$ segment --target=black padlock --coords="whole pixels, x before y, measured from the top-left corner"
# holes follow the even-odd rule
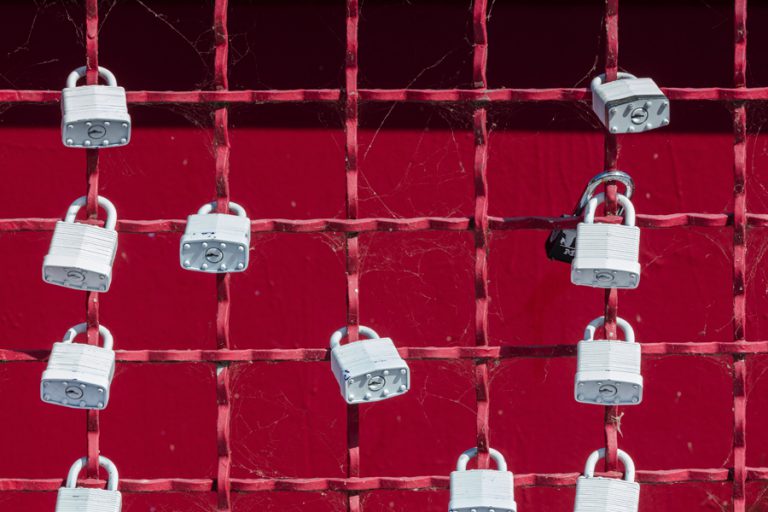
[[[616,181],[624,184],[626,190],[624,195],[628,198],[632,196],[634,189],[634,182],[628,174],[622,171],[606,171],[592,178],[584,190],[580,199],[571,215],[562,215],[563,218],[580,216],[597,188],[607,182]],[[574,260],[576,243],[576,229],[556,229],[551,232],[545,243],[546,253],[549,259],[561,261],[570,264]],[[621,215],[621,210],[617,213]]]

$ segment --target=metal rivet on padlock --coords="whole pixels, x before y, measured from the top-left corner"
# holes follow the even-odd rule
[[[514,478],[513,473],[507,470],[507,465],[501,453],[494,449],[489,449],[489,454],[496,464],[497,470],[484,469],[466,470],[467,465],[470,459],[476,456],[478,452],[477,448],[470,448],[459,457],[456,469],[450,476],[450,497],[449,512],[516,512],[517,506],[514,497]]]
[[[619,72],[616,80],[604,83],[605,75],[600,75],[594,78],[591,83],[592,99],[592,108],[602,122],[611,133],[630,133],[646,131],[668,125],[670,121],[670,107],[668,99],[652,79],[648,78],[638,78],[629,73]]]
[[[68,210],[64,221],[57,221],[49,250],[43,261],[43,278],[45,282],[74,289],[104,292],[108,290],[111,283],[112,269],[117,247],[117,233],[115,229],[117,218],[116,210],[113,204],[106,198],[98,196],[98,204],[106,210],[107,216],[104,227],[75,222],[76,215],[82,206],[86,204],[86,197],[82,196],[73,202]]]
[[[131,119],[127,109],[126,93],[123,87],[119,87],[113,73],[102,67],[97,68],[99,75],[106,81],[108,85],[93,85],[77,86],[77,81],[86,75],[87,67],[83,66],[71,72],[67,79],[66,87],[62,91],[61,101],[62,115],[62,141],[67,147],[90,148],[102,148],[124,146],[130,141],[131,129]]]
[[[587,460],[584,475],[578,478],[574,512],[638,512],[640,487],[635,481],[635,468],[632,460],[627,453],[621,450],[617,451],[618,458],[624,465],[625,476],[623,480],[612,478],[594,477],[595,467],[598,461],[605,456],[605,449],[601,449],[592,453]]]
[[[340,345],[341,340],[347,335],[347,328],[342,328],[334,332],[330,339],[331,357],[331,368],[340,387],[341,394],[350,405],[365,402],[373,402],[395,397],[406,393],[410,387],[410,370],[406,362],[402,359],[390,338],[382,338],[371,328],[359,326],[359,334],[367,339]]]
[[[602,288],[635,288],[639,285],[640,277],[639,251],[640,229],[635,226],[635,208],[626,196],[618,194],[617,198],[620,205],[624,207],[624,225],[601,223],[595,223],[595,213],[598,204],[604,201],[605,195],[601,193],[590,199],[585,212],[584,221],[577,225],[576,252],[571,271],[571,280],[572,284]]]
[[[107,489],[99,489],[76,487],[78,476],[87,463],[87,457],[80,458],[70,467],[65,486],[59,488],[55,512],[120,512],[122,508],[122,499],[121,494],[118,490],[119,477],[117,468],[113,462],[104,456],[99,456],[99,465],[108,471]]]
[[[577,372],[575,378],[575,397],[578,402],[602,405],[634,405],[642,402],[643,386],[643,378],[641,374],[641,347],[635,340],[634,331],[629,323],[621,318],[616,318],[617,325],[623,332],[626,341],[610,340],[595,340],[594,336],[597,329],[604,325],[605,317],[598,317],[586,327],[583,340],[578,343]]]
[[[565,215],[562,217],[573,217],[582,215],[586,206],[593,195],[598,186],[607,182],[616,181],[625,185],[625,195],[631,199],[634,191],[634,183],[631,177],[626,173],[622,171],[606,171],[595,176],[590,181],[584,190],[580,199],[570,216]],[[545,248],[548,258],[568,263],[572,262],[575,255],[576,239],[576,229],[556,229],[551,232],[545,243]],[[622,213],[621,207],[618,213]]]
[[[74,408],[100,410],[106,408],[109,400],[111,384],[115,368],[115,353],[113,349],[113,336],[104,325],[99,325],[99,333],[103,341],[103,347],[73,342],[76,336],[87,331],[87,323],[81,323],[69,329],[64,336],[63,341],[54,343],[46,369],[42,374],[41,385],[41,399],[47,403]]]
[[[237,214],[211,213],[216,206],[215,202],[203,205],[197,213],[188,217],[186,228],[180,244],[180,263],[183,269],[212,273],[242,272],[247,268],[249,257],[250,222],[243,207],[230,201],[229,208]]]

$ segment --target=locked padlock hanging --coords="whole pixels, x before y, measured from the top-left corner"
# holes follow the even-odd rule
[[[390,338],[382,338],[371,328],[360,326],[359,332],[365,339],[341,345],[341,341],[347,334],[347,328],[342,328],[334,332],[330,340],[331,356],[331,367],[340,388],[341,393],[348,404],[379,401],[399,396],[407,392],[410,387],[410,370],[406,362],[402,359]]]
[[[592,453],[587,460],[584,475],[578,478],[577,485],[574,512],[638,512],[640,485],[635,482],[635,466],[628,454],[621,450],[617,451],[618,458],[624,466],[625,475],[623,480],[612,478],[594,476],[595,468],[597,461],[605,457],[605,449],[601,449]]]
[[[113,335],[104,325],[99,325],[99,332],[104,346],[96,346],[83,343],[73,343],[76,336],[87,331],[87,323],[81,323],[69,329],[65,334],[62,342],[54,343],[46,369],[42,374],[41,385],[41,399],[45,402],[70,408],[100,410],[106,408],[110,395],[110,390],[115,368],[115,353],[113,349]]]
[[[99,465],[107,471],[108,477],[106,489],[100,489],[77,487],[78,476],[87,463],[87,457],[80,458],[71,466],[64,487],[59,488],[55,512],[121,512],[122,506],[122,499],[121,494],[118,490],[119,478],[118,471],[114,463],[109,459],[103,456],[98,456]]]
[[[74,289],[103,292],[108,291],[111,283],[112,270],[117,248],[117,233],[115,229],[117,218],[115,206],[105,197],[98,196],[98,204],[108,213],[104,228],[74,221],[81,207],[86,204],[86,197],[82,196],[73,202],[68,210],[64,221],[57,221],[48,253],[44,259],[42,273],[44,282]]]
[[[66,87],[62,91],[61,101],[62,117],[62,140],[65,146],[81,148],[102,148],[123,146],[129,143],[131,132],[131,119],[128,113],[125,88],[117,86],[115,75],[106,68],[98,67],[98,75],[106,81],[108,85],[91,85],[77,86],[77,81],[86,75],[87,67],[83,66],[70,73],[67,79]]]
[[[578,402],[600,405],[634,405],[642,402],[643,390],[643,378],[641,372],[641,347],[635,340],[634,330],[626,320],[616,317],[617,326],[623,331],[625,340],[594,340],[596,330],[604,325],[605,317],[597,317],[585,328],[584,339],[578,343],[577,370],[575,381],[574,395]]]
[[[634,190],[634,182],[629,174],[616,170],[602,172],[591,179],[585,188],[571,216],[564,215],[563,217],[573,217],[582,215],[588,203],[598,186],[607,182],[616,181],[625,185],[625,196],[631,200]],[[572,263],[575,253],[577,229],[556,229],[551,232],[545,243],[545,248],[548,258],[568,263]],[[617,214],[623,213],[621,207]]]
[[[652,79],[648,78],[638,78],[629,73],[619,72],[616,80],[609,82],[604,82],[605,74],[596,77],[591,81],[592,101],[592,108],[602,123],[610,132],[615,134],[647,131],[668,125],[670,121],[670,107],[668,99]]]
[[[595,213],[598,205],[604,201],[605,194],[601,193],[591,198],[585,211],[584,221],[577,225],[576,249],[571,271],[571,280],[572,284],[602,288],[636,288],[640,281],[639,247],[640,237],[640,230],[635,224],[635,208],[626,196],[618,194],[617,198],[620,205],[624,207],[624,225],[595,222]]]
[[[497,470],[485,469],[466,470],[467,465],[470,459],[476,456],[478,452],[477,448],[471,448],[463,453],[458,460],[456,470],[450,474],[450,495],[449,512],[488,512],[492,510],[496,512],[517,512],[517,507],[514,497],[514,477],[512,472],[508,471],[506,462],[501,453],[489,447],[489,454],[496,464]]]
[[[215,202],[203,205],[197,213],[188,217],[185,232],[180,241],[180,263],[183,269],[211,273],[241,272],[247,269],[249,258],[250,222],[243,207],[236,203],[229,201],[229,208],[237,214],[211,213],[216,206]]]

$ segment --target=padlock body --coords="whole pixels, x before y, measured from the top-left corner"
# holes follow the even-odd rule
[[[115,368],[115,351],[96,346],[79,343],[70,343],[59,342],[54,343],[46,369],[43,373],[41,381],[41,398],[44,402],[72,408],[100,410],[106,408],[109,400],[111,384]]]
[[[603,124],[608,128],[611,133],[627,133],[647,131],[669,124],[670,114],[669,101],[652,79],[648,78],[626,78],[603,83],[592,88],[592,108]]]
[[[557,229],[552,231],[545,243],[545,248],[548,258],[567,263],[572,263],[575,253],[576,233],[576,229]]]
[[[81,148],[101,148],[121,146],[128,144],[130,140],[131,128],[131,119],[127,109],[126,94],[124,88],[116,86],[97,85],[63,88],[61,100],[62,116],[62,141],[66,146]]]
[[[187,225],[180,246],[180,263],[183,269],[203,272],[214,273],[243,272],[247,267],[249,259],[250,219],[246,217],[228,214],[211,213],[190,215],[187,221]]]
[[[643,378],[641,374],[641,346],[637,343],[632,342],[601,340],[583,340],[578,343],[577,370],[575,381],[575,397],[578,402],[602,405],[634,405],[642,402]]]
[[[450,478],[450,495],[449,512],[488,512],[492,509],[496,512],[516,512],[517,508],[514,498],[514,483],[513,474],[508,471],[486,470],[465,470],[463,471],[452,471]]]
[[[374,402],[398,396],[407,392],[410,387],[410,370],[407,364],[400,356],[391,339],[386,338],[360,340],[337,346],[331,350],[331,368],[340,387],[341,394],[348,403]]]
[[[589,478],[583,476],[578,478],[577,483],[576,497],[574,512],[638,512],[639,503],[640,484],[619,479],[596,477]]]
[[[636,288],[640,281],[639,247],[640,231],[639,227],[604,223],[582,223],[577,226],[576,251],[571,270],[571,280],[573,284],[602,288]]]
[[[60,221],[56,224],[49,251],[43,261],[43,279],[48,283],[75,289],[104,292],[110,288],[112,269],[117,247],[117,231],[81,223]]]
[[[59,489],[58,494],[55,512],[121,512],[122,508],[122,499],[121,494],[118,490],[113,491],[101,489],[83,488],[73,488],[63,487]]]

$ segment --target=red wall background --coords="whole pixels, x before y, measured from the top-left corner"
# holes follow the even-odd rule
[[[474,216],[472,109],[462,104],[364,103],[360,107],[359,217]],[[329,103],[232,105],[231,109],[231,196],[255,219],[345,218],[344,124],[341,103]],[[232,365],[232,478],[346,477],[346,409],[327,362],[251,363]],[[471,230],[361,233],[360,321],[405,347],[474,345],[474,239]],[[215,478],[217,458],[215,365],[206,363],[152,364],[121,363],[117,366],[111,403],[100,419],[100,450],[117,464],[123,478]],[[321,348],[346,321],[344,235],[325,233],[254,233],[249,271],[232,277],[231,337],[234,348]],[[489,214],[493,216],[557,216],[569,212],[587,180],[603,169],[603,131],[586,101],[565,103],[495,103],[489,106]],[[619,315],[632,322],[640,342],[733,342],[733,228],[729,226],[643,229],[641,246],[642,282],[639,289],[620,293]],[[733,467],[733,356],[644,356],[645,402],[622,409],[620,444],[643,470]],[[182,219],[215,197],[211,105],[130,105],[135,127],[130,146],[101,152],[100,192],[116,204],[121,219]],[[573,402],[574,357],[492,360],[490,372],[490,439],[515,473],[579,473],[588,454],[603,445],[603,409]],[[100,320],[113,332],[117,349],[215,349],[216,278],[179,269],[177,233],[139,234],[121,233],[112,289],[100,297]],[[476,411],[473,360],[411,361],[413,388],[406,396],[360,409],[361,476],[449,475],[459,454],[476,443]],[[635,178],[638,214],[733,212],[733,131],[728,104],[711,101],[673,101],[671,127],[646,134],[620,137],[619,167]],[[345,2],[248,2],[230,1],[230,89],[340,88],[344,84]],[[360,8],[359,85],[366,88],[469,88],[472,84],[472,22],[470,1],[364,0]],[[547,230],[493,230],[489,245],[489,335],[491,346],[575,345],[589,321],[603,312],[603,291],[570,285],[568,265],[547,261],[542,248]],[[212,1],[127,0],[100,3],[99,59],[128,90],[210,90],[213,82]],[[490,3],[488,79],[490,88],[584,87],[602,66],[602,1],[524,1]],[[733,73],[733,3],[725,0],[658,2],[621,0],[619,66],[667,87],[731,87]],[[59,218],[85,189],[85,154],[60,145],[58,104],[0,106],[0,168],[4,191],[0,218]],[[0,479],[59,479],[86,450],[85,413],[44,405],[37,396],[43,361],[0,363],[0,382],[6,398],[0,412]],[[85,317],[83,293],[43,284],[39,270],[51,236],[49,231],[0,232],[0,350],[44,350]],[[84,63],[84,12],[80,1],[30,2],[5,2],[0,15],[0,89],[60,90],[68,72]],[[640,511],[730,510],[733,483],[722,480],[642,486]],[[767,467],[768,355],[747,355],[747,466]],[[768,240],[763,228],[748,229],[745,339],[758,342],[768,335],[768,281],[763,260]],[[768,142],[762,131],[767,115],[762,102],[748,104],[747,207],[750,213],[767,213]],[[344,492],[258,492],[233,495],[233,510],[346,510]],[[362,510],[446,510],[449,491],[442,489],[362,492]],[[124,494],[125,512],[216,510],[216,492]],[[750,2],[747,85],[768,87],[768,5]],[[518,510],[572,511],[574,487],[525,486],[517,490]],[[0,510],[48,511],[54,508],[55,492],[0,491]],[[768,510],[765,483],[755,476],[747,485],[747,511]]]

